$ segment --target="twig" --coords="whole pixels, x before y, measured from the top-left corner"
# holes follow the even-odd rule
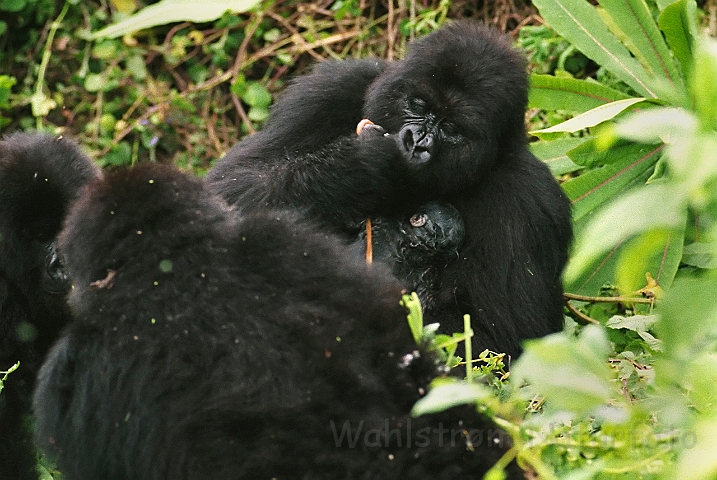
[[[588,323],[595,324],[600,324],[600,322],[586,315],[581,312],[575,307],[568,302],[567,301],[567,306],[571,313],[575,315],[580,319]]]
[[[614,297],[587,296],[565,292],[563,295],[568,300],[584,301],[594,303],[624,303],[629,304],[633,303],[650,304],[654,304],[654,298],[630,297],[618,296]]]

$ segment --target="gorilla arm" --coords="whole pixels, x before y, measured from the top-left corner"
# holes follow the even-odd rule
[[[274,207],[286,207],[302,210],[311,217],[338,231],[345,231],[347,225],[354,225],[381,208],[395,203],[392,198],[400,194],[396,187],[401,183],[398,167],[401,163],[401,153],[394,138],[384,136],[381,127],[369,128],[357,136],[356,127],[361,120],[365,93],[368,87],[386,67],[381,61],[369,60],[328,61],[318,65],[310,74],[299,77],[288,87],[272,109],[270,118],[262,130],[238,144],[209,172],[207,179],[210,186],[230,203],[245,211]]]

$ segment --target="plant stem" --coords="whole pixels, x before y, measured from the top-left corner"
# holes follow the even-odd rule
[[[52,22],[45,44],[35,87],[35,98],[39,98],[43,96],[44,78],[51,54],[52,46],[56,32],[64,18],[69,8],[70,3],[66,1],[60,13],[54,22]],[[42,126],[42,116],[36,116],[36,127],[39,131]]]

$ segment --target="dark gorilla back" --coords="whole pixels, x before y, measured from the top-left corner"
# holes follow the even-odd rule
[[[71,140],[36,133],[15,133],[0,140],[0,371],[4,371],[20,360],[20,368],[10,375],[0,396],[0,479],[36,479],[34,449],[31,438],[29,419],[31,395],[37,372],[46,352],[70,317],[64,300],[69,284],[61,261],[55,249],[55,239],[70,204],[84,185],[101,174],[98,169]]]
[[[439,370],[432,356],[414,345],[400,300],[401,287],[383,270],[346,257],[338,241],[278,211],[239,218],[199,182],[170,169],[155,166],[125,171],[93,184],[72,211],[60,240],[74,286],[69,300],[75,319],[42,368],[34,403],[39,442],[47,452],[57,455],[60,468],[69,479],[255,479],[259,478],[360,479],[478,478],[506,450],[483,438],[485,448],[468,451],[463,430],[489,427],[473,408],[454,409],[438,417],[409,418],[410,409]],[[423,428],[424,444],[406,443],[408,435]],[[439,428],[453,429],[454,437],[445,439]]]

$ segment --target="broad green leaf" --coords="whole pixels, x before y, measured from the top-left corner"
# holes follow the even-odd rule
[[[665,7],[658,20],[658,24],[664,35],[675,57],[680,63],[685,78],[690,78],[693,62],[693,54],[695,42],[698,36],[696,20],[697,16],[697,6],[694,0],[678,0]]]
[[[582,167],[574,163],[568,156],[566,152],[585,142],[585,138],[581,137],[564,137],[550,141],[541,141],[529,143],[530,149],[532,153],[545,163],[547,164],[554,176],[561,175],[582,169]]]
[[[616,315],[610,318],[606,323],[606,327],[616,329],[625,329],[638,332],[643,331],[648,331],[655,325],[658,320],[657,315],[638,315],[628,316],[628,317]]]
[[[655,80],[630,53],[627,49],[608,29],[592,5],[587,0],[534,0],[533,4],[538,8],[542,16],[550,26],[588,57],[611,72],[634,89],[641,95],[646,97],[657,98],[659,89],[654,86]]]
[[[605,284],[617,285],[627,294],[632,294],[638,288],[643,287],[646,283],[646,272],[654,274],[661,287],[669,288],[680,263],[680,253],[682,249],[682,243],[681,239],[684,235],[684,231],[675,231],[668,240],[662,239],[663,243],[650,247],[649,251],[645,251],[642,237],[621,242],[613,248],[596,257],[578,276],[570,279],[565,279],[564,286],[565,290],[572,293],[588,295],[597,295]],[[586,215],[582,220],[575,223],[575,234],[579,238],[591,219],[591,215]],[[632,258],[637,258],[633,263]]]
[[[546,409],[573,412],[579,416],[592,414],[612,398],[611,373],[606,361],[609,347],[605,333],[600,327],[588,326],[581,333],[577,340],[564,332],[547,336],[537,340],[526,341],[523,355],[513,364],[511,377],[517,385],[525,381],[546,400]]]
[[[675,469],[678,475],[672,478],[695,480],[714,480],[717,476],[717,455],[714,454],[717,443],[717,415],[713,412],[707,412],[706,419],[704,416],[697,424],[691,428],[690,435],[690,439],[694,439],[690,443],[690,448],[683,448]]]
[[[652,16],[644,0],[598,0],[605,14],[609,17],[611,25],[620,32],[619,36],[628,47],[633,54],[655,77],[667,79],[673,91],[684,92],[684,82],[659,29]]]
[[[637,112],[619,122],[615,128],[615,133],[621,137],[640,142],[661,142],[670,143],[676,138],[688,138],[697,134],[697,122],[695,117],[687,111],[681,108],[659,108]]]
[[[694,242],[684,247],[682,262],[688,265],[705,269],[717,269],[717,244],[709,243]]]
[[[534,74],[530,76],[531,86],[529,97],[529,107],[547,110],[566,110],[581,113],[614,101],[630,98],[623,93],[596,82],[587,80],[583,80],[567,77],[557,77],[550,75]]]
[[[141,30],[161,25],[177,22],[188,21],[198,23],[208,22],[218,19],[227,11],[238,12],[245,12],[260,2],[257,0],[163,0],[155,4],[145,7],[136,13],[93,34],[91,39],[106,38],[115,38]]]
[[[657,332],[664,342],[665,352],[672,355],[677,359],[693,359],[700,347],[704,348],[706,341],[714,341],[714,336],[717,332],[717,301],[714,294],[717,290],[717,278],[680,278],[675,281],[659,310],[661,318],[656,327]]]
[[[712,130],[717,124],[717,79],[717,41],[706,39],[698,46],[695,56],[692,84],[692,91],[695,109],[702,124],[706,129]]]
[[[657,183],[640,188],[618,197],[614,202],[594,215],[576,238],[573,254],[565,270],[564,277],[567,283],[574,283],[597,260],[633,236],[654,229],[680,229],[685,223],[687,200],[685,191],[673,185]]]
[[[581,166],[590,167],[612,164],[627,158],[642,158],[646,155],[648,155],[660,146],[660,144],[647,145],[621,140],[607,148],[603,147],[603,143],[601,137],[593,137],[567,152],[568,157],[577,164]]]
[[[680,227],[668,230],[662,229],[650,230],[625,243],[619,250],[615,281],[621,291],[629,295],[646,286],[646,273],[651,276],[663,290],[670,287],[680,265],[683,251],[685,231],[684,222]]]
[[[480,384],[454,381],[445,381],[432,386],[426,396],[416,402],[411,412],[413,416],[418,416],[433,413],[440,412],[453,407],[464,404],[475,403],[492,395],[490,389]]]
[[[531,132],[530,133],[537,136],[544,133],[551,133],[564,132],[571,133],[595,126],[606,121],[611,120],[624,111],[636,104],[648,100],[644,98],[627,98],[598,106],[571,119],[551,127]]]
[[[587,173],[566,182],[561,185],[572,202],[573,214],[573,220],[577,221],[600,205],[614,198],[633,185],[646,181],[651,169],[660,157],[663,145],[644,151],[638,149],[631,154],[620,157],[618,161]]]

